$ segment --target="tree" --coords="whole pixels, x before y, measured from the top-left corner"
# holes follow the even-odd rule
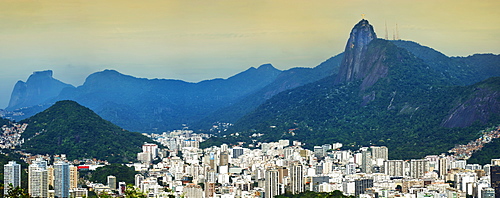
[[[134,185],[129,184],[126,186],[125,193],[125,197],[128,198],[147,198],[147,196],[142,192],[138,189],[133,186]]]
[[[27,190],[22,188],[19,186],[18,186],[14,188],[12,184],[9,184],[9,190],[8,190],[6,195],[4,196],[7,198],[30,198],[30,196],[27,191]]]

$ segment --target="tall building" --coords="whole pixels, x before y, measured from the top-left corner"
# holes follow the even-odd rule
[[[364,194],[368,188],[372,188],[373,186],[373,179],[357,179],[359,180],[355,180],[355,196],[357,196],[361,194]]]
[[[150,143],[144,143],[142,147],[143,153],[148,153],[153,157],[151,158],[155,158],[158,154],[158,145]]]
[[[443,179],[445,178],[448,173],[449,161],[449,159],[444,157],[439,159],[439,163],[438,167],[439,166],[438,170],[440,178]]]
[[[7,193],[9,189],[9,184],[13,184],[12,185],[14,188],[20,186],[21,180],[21,165],[16,163],[15,161],[9,161],[7,165],[6,163],[4,166],[4,194],[8,194]]]
[[[280,189],[279,191],[278,175],[278,171],[276,170],[267,170],[265,173],[265,198],[272,198],[277,195],[279,195]]]
[[[325,152],[322,146],[314,146],[313,150],[315,157],[323,157]]]
[[[78,171],[78,167],[76,166],[71,165],[69,166],[70,172],[70,189],[74,189],[78,187],[78,180],[79,176]]]
[[[54,169],[54,186],[55,196],[61,198],[65,198],[69,197],[70,179],[70,172],[69,165],[68,163],[59,161],[60,162],[57,162],[53,165]]]
[[[429,171],[429,162],[428,160],[420,159],[412,159],[410,162],[410,176],[414,178],[421,178],[425,173]]]
[[[304,169],[302,165],[300,163],[296,162],[294,163],[292,163],[292,164],[289,171],[290,183],[290,190],[293,194],[297,194],[303,192],[304,192],[304,177],[303,173]]]
[[[48,197],[49,184],[48,179],[47,162],[40,158],[34,161],[28,168],[28,193],[33,197]]]
[[[365,173],[370,174],[372,173],[372,159],[371,152],[367,150],[363,151],[362,152],[361,167],[361,171]]]
[[[115,176],[111,175],[107,176],[107,183],[109,188],[113,190],[116,190],[117,188],[117,181]]]
[[[472,187],[475,183],[476,185],[477,178],[476,174],[473,172],[459,172],[461,173],[457,173],[454,175],[455,189],[457,189],[463,192],[466,192],[466,194],[471,195],[473,194],[471,186]]]
[[[140,186],[141,182],[146,178],[144,176],[140,174],[136,174],[135,177],[135,186]]]
[[[349,164],[346,164],[345,174],[347,175],[351,174],[355,174],[356,172],[356,164],[351,162],[347,163]]]
[[[244,152],[244,151],[242,147],[235,147],[231,149],[232,151],[232,158],[237,158],[245,153]]]
[[[500,166],[491,166],[490,169],[490,177],[491,187],[495,189],[495,195],[496,197],[500,197]]]
[[[388,160],[384,161],[384,173],[387,175],[392,176],[396,176],[401,177],[405,176],[405,162],[402,160]]]
[[[220,166],[227,166],[229,163],[229,154],[225,151],[224,151],[220,154],[219,165]]]
[[[371,146],[372,154],[372,158],[375,159],[379,159],[388,160],[388,148],[385,146]]]

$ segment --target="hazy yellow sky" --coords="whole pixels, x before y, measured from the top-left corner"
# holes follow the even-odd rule
[[[433,48],[449,56],[465,56],[477,53],[500,53],[500,1],[496,0],[383,0],[266,0],[152,0],[136,1],[114,0],[0,0],[0,107],[6,107],[13,86],[17,80],[25,80],[34,71],[52,69],[56,78],[76,86],[81,85],[86,77],[91,73],[105,69],[115,69],[123,73],[139,77],[154,78],[172,78],[195,82],[206,79],[226,78],[252,66],[256,67],[264,63],[271,63],[280,70],[298,66],[313,67],[330,57],[342,52],[351,29],[361,18],[364,12],[380,38],[385,37],[385,23],[387,23],[390,38],[397,22],[401,39],[414,41]]]

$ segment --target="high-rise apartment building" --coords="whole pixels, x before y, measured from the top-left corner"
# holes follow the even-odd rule
[[[371,146],[372,154],[372,158],[375,159],[379,159],[388,160],[388,148],[385,146]]]
[[[223,151],[222,153],[221,151],[219,162],[219,166],[227,166],[229,163],[229,156],[228,152]]]
[[[244,152],[244,151],[242,147],[235,147],[231,149],[232,151],[232,158],[237,158],[245,153]]]
[[[421,178],[425,173],[429,171],[429,161],[424,159],[412,159],[410,162],[410,176],[414,178]]]
[[[303,192],[304,192],[304,176],[303,174],[304,168],[300,163],[296,162],[294,163],[292,163],[292,164],[289,171],[290,183],[290,190],[293,194],[297,194]]]
[[[373,179],[359,179],[355,180],[355,196],[357,196],[361,194],[365,193],[368,188],[372,188],[373,186]]]
[[[54,186],[55,196],[61,198],[65,198],[69,197],[70,181],[70,171],[69,164],[65,162],[57,162],[53,165],[54,173]]]
[[[78,171],[78,167],[76,166],[71,165],[69,166],[70,172],[70,189],[74,189],[78,187],[78,180],[79,176]]]
[[[16,163],[15,161],[9,161],[7,165],[6,163],[4,166],[4,194],[7,194],[9,187],[10,183],[15,189],[15,187],[20,186],[21,180],[21,165]]]
[[[439,165],[438,172],[441,179],[444,179],[445,177],[448,173],[448,168],[450,164],[449,163],[449,159],[444,157],[442,158],[440,158],[438,162],[439,162]]]
[[[405,176],[405,162],[402,160],[388,160],[384,161],[384,173],[387,175],[392,176],[396,176],[401,177]]]
[[[490,177],[491,187],[495,189],[495,195],[496,197],[500,197],[500,166],[491,166],[490,169]]]
[[[113,190],[117,189],[117,181],[115,176],[111,175],[110,175],[108,176],[107,177],[107,183],[109,188]]]
[[[365,173],[370,174],[372,173],[372,159],[371,152],[367,150],[363,151],[362,150],[361,161],[361,171]]]
[[[265,173],[265,198],[272,198],[277,195],[279,195],[280,189],[279,191],[278,174],[278,170],[267,170]]]
[[[48,197],[48,193],[49,187],[48,177],[47,162],[40,158],[34,161],[28,168],[28,193],[33,197]]]

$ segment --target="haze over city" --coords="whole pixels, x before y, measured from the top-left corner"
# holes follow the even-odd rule
[[[227,78],[248,68],[270,63],[282,70],[294,67],[313,67],[330,57],[342,52],[351,26],[361,19],[361,14],[374,25],[377,36],[384,39],[386,23],[389,39],[393,38],[397,23],[399,39],[415,41],[434,48],[450,56],[467,56],[476,53],[500,53],[500,26],[499,2],[494,0],[476,1],[394,1],[272,1],[104,1],[10,1],[3,1],[0,10],[0,62],[0,108],[6,107],[14,84],[19,80],[25,81],[32,72],[49,69],[54,71],[54,78],[76,86],[81,85],[89,74],[106,69],[114,69],[122,73],[138,77],[178,79],[194,82],[216,78]]]

